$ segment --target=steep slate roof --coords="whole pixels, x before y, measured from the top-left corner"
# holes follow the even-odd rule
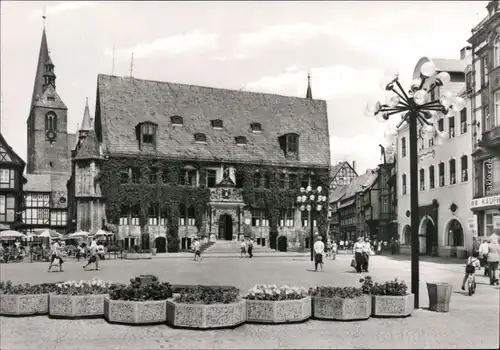
[[[84,139],[81,140],[78,150],[74,158],[76,160],[80,159],[99,158],[100,154],[99,144],[94,130],[90,130]]]
[[[336,188],[330,191],[329,198],[330,203],[333,203],[339,201],[344,195],[348,187],[347,185],[345,186],[339,186]]]
[[[12,163],[17,164],[23,167],[25,166],[25,162],[24,161],[13,149],[7,142],[4,137],[2,133],[0,131],[0,147],[2,147],[9,156],[10,160],[9,164],[10,163]]]
[[[138,155],[145,154],[163,157],[215,161],[224,161],[260,163],[269,163],[275,165],[329,167],[330,161],[328,122],[325,101],[250,92],[145,80],[104,75],[98,75],[98,108],[96,107],[96,130],[102,128],[103,150],[111,154]],[[158,125],[156,151],[150,150],[140,151],[135,130],[137,123],[151,121]],[[287,133],[299,133],[299,161],[286,160],[279,146],[278,137]],[[169,118],[175,115],[183,116],[184,126],[173,128]],[[205,133],[207,137],[207,144],[198,144],[193,141],[195,132]],[[224,124],[223,130],[213,130],[209,121],[214,119],[221,119]],[[251,122],[262,123],[262,133],[252,133],[250,127]],[[235,142],[235,136],[245,136],[249,143],[245,146],[238,146]]]
[[[52,85],[48,85],[43,92],[35,102],[34,106],[58,109],[67,109],[66,105],[64,103]],[[54,98],[54,100],[49,100],[49,96]]]
[[[360,175],[352,180],[351,184],[347,186],[347,187],[343,200],[348,199],[354,196],[358,193],[367,188],[373,185],[376,180],[378,176],[378,172],[375,170],[369,170],[364,174]]]
[[[90,113],[88,103],[88,97],[86,100],[86,104],[84,112],[84,115],[82,120],[82,124],[80,130],[84,130],[87,131],[92,129],[91,122]]]
[[[43,29],[42,37],[37,66],[32,97],[30,108],[35,104],[37,96],[41,96],[43,93],[43,85],[44,81],[43,74],[45,69],[44,68],[45,63],[49,58],[49,53],[45,29]]]

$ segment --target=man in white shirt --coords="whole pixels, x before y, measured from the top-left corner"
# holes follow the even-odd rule
[[[313,247],[315,252],[315,272],[317,272],[318,265],[320,265],[321,271],[323,271],[323,259],[324,249],[325,247],[321,236],[318,236],[316,242],[315,242]]]
[[[488,247],[488,243],[486,239],[483,239],[478,249],[478,257],[480,261],[480,265],[485,267],[485,270],[487,270],[487,261]],[[485,274],[487,273],[486,271]]]
[[[96,241],[95,238],[94,238],[89,248],[90,248],[90,256],[88,262],[85,266],[83,266],[84,269],[89,265],[92,263],[95,263],[96,268],[95,269],[96,271],[99,270],[99,263],[98,246]]]
[[[196,237],[193,243],[194,257],[195,262],[197,259],[197,257],[199,257],[201,262],[202,258],[201,257],[201,246],[200,242]]]
[[[55,241],[51,248],[51,255],[49,267],[48,272],[51,272],[51,269],[53,264],[56,259],[58,259],[59,263],[59,268],[61,272],[63,271],[62,268],[63,261],[61,257],[60,251],[60,247],[58,243],[56,242]]]

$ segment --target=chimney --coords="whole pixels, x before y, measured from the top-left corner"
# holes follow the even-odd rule
[[[471,56],[472,54],[472,48],[470,46],[466,46],[460,50],[460,60],[463,60]]]
[[[355,172],[356,170],[356,161],[352,161],[352,167]]]

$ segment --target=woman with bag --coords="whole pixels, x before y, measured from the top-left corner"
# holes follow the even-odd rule
[[[362,267],[364,263],[364,258],[363,254],[364,246],[363,239],[362,237],[358,237],[357,241],[354,245],[353,247],[354,255],[353,259],[351,262],[351,266],[354,265],[353,267],[356,269],[357,273],[361,273],[362,271]]]

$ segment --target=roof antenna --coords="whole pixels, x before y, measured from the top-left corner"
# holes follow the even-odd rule
[[[114,76],[115,59],[115,46],[113,43],[112,56],[112,70],[111,75]]]
[[[133,63],[134,53],[132,53],[131,56],[130,71],[130,77],[133,77]]]

